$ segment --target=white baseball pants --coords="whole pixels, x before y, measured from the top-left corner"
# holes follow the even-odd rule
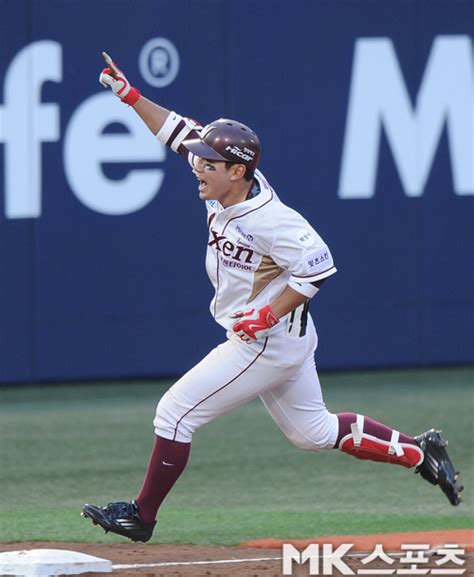
[[[309,316],[306,336],[301,337],[289,336],[285,329],[250,344],[243,343],[235,335],[211,351],[208,355],[181,378],[167,391],[158,404],[154,421],[155,433],[163,438],[184,442],[191,442],[192,435],[197,428],[219,416],[235,409],[258,396],[275,422],[293,444],[303,449],[315,451],[333,448],[338,435],[338,418],[326,409],[314,361],[314,354],[317,344],[317,335],[312,321]]]

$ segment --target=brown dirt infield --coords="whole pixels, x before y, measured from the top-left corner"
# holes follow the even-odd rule
[[[281,546],[283,541],[275,539],[266,539],[242,544],[238,547],[184,545],[134,544],[129,542],[105,544],[39,542],[0,544],[0,552],[46,548],[72,550],[111,560],[113,564],[155,564],[174,563],[175,565],[123,569],[115,568],[112,574],[118,577],[151,577],[166,576],[205,577],[210,576],[235,577],[274,577],[282,575]],[[378,560],[367,565],[366,569],[390,568],[394,576],[400,568],[409,569],[412,565],[400,562],[401,544],[428,544],[434,549],[449,543],[458,545],[466,550],[466,554],[460,557],[465,563],[461,566],[451,563],[439,565],[441,557],[436,555],[430,556],[428,563],[418,563],[418,569],[428,569],[427,575],[431,575],[431,569],[465,569],[463,576],[474,576],[474,530],[462,530],[460,531],[435,531],[427,533],[408,533],[355,536],[331,536],[312,539],[291,541],[294,546],[301,551],[310,543],[332,544],[335,548],[343,543],[353,543],[353,547],[343,560],[357,576],[358,570],[364,567],[361,563],[361,557],[372,552],[376,544],[381,544],[384,551],[396,561],[390,566]],[[310,575],[308,563],[300,566],[294,565],[293,575],[301,577]],[[226,561],[218,564],[195,564],[206,561]],[[236,563],[229,562],[238,559],[256,560]],[[99,577],[105,574],[88,573],[92,577]],[[340,571],[334,570],[334,575],[340,575]],[[377,577],[384,573],[372,573]],[[190,563],[180,565],[175,563]],[[263,558],[270,559],[256,561]]]

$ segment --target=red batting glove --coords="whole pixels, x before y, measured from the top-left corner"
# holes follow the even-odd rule
[[[103,69],[99,77],[99,82],[105,87],[110,87],[116,96],[120,98],[125,103],[131,106],[133,106],[141,97],[139,90],[131,86],[124,74],[117,66],[111,58],[105,51],[102,54],[108,66]]]
[[[239,311],[231,315],[231,318],[239,318],[243,319],[233,325],[233,330],[245,343],[250,343],[267,334],[267,331],[280,322],[279,320],[273,313],[269,304],[258,310],[253,309],[247,312]]]

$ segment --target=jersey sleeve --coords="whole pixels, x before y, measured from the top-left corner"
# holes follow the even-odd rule
[[[288,283],[295,283],[302,284],[315,282],[326,278],[337,272],[331,252],[328,246],[310,224],[300,215],[295,211],[287,209],[274,229],[274,238],[271,250],[271,257],[278,265],[291,273]]]
[[[167,146],[172,150],[185,158],[192,164],[194,155],[188,152],[182,144],[184,140],[189,139],[198,138],[202,127],[199,123],[192,119],[184,117],[171,110],[162,127],[156,135],[156,138],[163,144]]]

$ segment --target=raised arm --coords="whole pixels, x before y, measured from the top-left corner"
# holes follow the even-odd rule
[[[133,107],[135,111],[145,123],[154,135],[157,135],[163,126],[170,113],[169,110],[161,106],[142,96]]]
[[[99,80],[102,85],[111,88],[113,92],[122,102],[131,106],[157,138],[161,142],[177,152],[187,156],[187,152],[181,146],[181,142],[186,138],[193,138],[197,137],[198,124],[194,121],[185,118],[157,104],[141,95],[140,91],[131,85],[122,71],[107,53],[103,52],[103,57],[107,65],[100,74]]]

